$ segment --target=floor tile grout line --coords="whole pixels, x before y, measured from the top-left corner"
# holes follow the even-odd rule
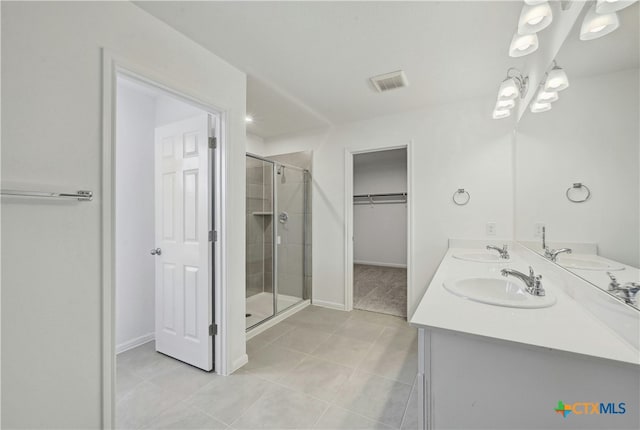
[[[403,415],[401,420],[400,429],[404,425],[406,416],[408,411],[410,402],[411,402],[412,396],[416,387],[418,378],[417,375],[414,377],[414,381],[411,387],[411,388],[407,402],[404,409]]]
[[[253,375],[259,378],[268,383],[278,386],[279,388],[288,390],[298,394],[302,394],[309,397],[326,404],[329,405],[331,404],[325,400],[319,398],[302,391],[297,390],[276,381],[269,380],[261,377],[257,375]],[[265,389],[263,393],[248,407],[243,411],[241,415],[229,425],[231,427],[247,413],[251,408],[257,404],[259,400],[265,396],[269,390]]]
[[[311,426],[313,429],[317,428],[318,423],[320,422],[330,408],[331,408],[332,404],[327,402],[326,408],[324,410]]]
[[[253,375],[256,377],[263,380],[263,381],[271,383],[280,387],[309,397],[315,400],[320,401],[327,404],[327,408],[314,424],[314,429],[317,424],[322,416],[324,416],[330,407],[334,406],[347,411],[353,414],[366,419],[373,422],[378,423],[390,428],[396,428],[373,418],[365,415],[353,409],[348,408],[343,405],[338,403],[334,400],[329,401],[299,389],[293,388],[282,383],[281,382],[267,379],[258,375]],[[379,376],[366,372],[362,372],[375,376]],[[353,374],[357,369],[351,369]],[[393,381],[396,382],[401,382],[399,381]],[[341,386],[340,390],[343,388]]]

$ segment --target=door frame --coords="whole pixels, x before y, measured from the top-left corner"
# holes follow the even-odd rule
[[[206,102],[194,95],[185,87],[175,82],[168,82],[166,78],[157,72],[127,59],[115,55],[106,49],[102,49],[102,92],[103,100],[102,123],[102,145],[101,200],[101,260],[102,302],[101,309],[102,331],[101,353],[102,401],[102,428],[115,428],[115,380],[116,372],[115,333],[115,170],[117,89],[117,77],[121,75],[154,87],[202,110],[217,118],[216,130],[217,144],[210,162],[212,187],[211,192],[213,199],[212,210],[214,231],[218,232],[217,240],[212,243],[213,260],[209,263],[212,274],[212,322],[217,325],[217,333],[214,337],[214,373],[226,375],[229,367],[226,351],[227,329],[224,323],[227,319],[226,311],[227,297],[225,289],[227,274],[225,269],[226,265],[227,243],[225,231],[226,198],[225,194],[229,152],[227,146],[228,111],[224,109]]]
[[[413,267],[413,242],[412,238],[413,224],[413,169],[412,140],[404,144],[386,146],[362,148],[345,148],[345,190],[344,194],[345,222],[344,242],[345,268],[344,293],[345,311],[353,311],[353,292],[354,284],[353,277],[354,255],[353,237],[354,227],[353,204],[353,184],[354,174],[353,169],[354,155],[368,153],[399,149],[407,149],[407,192],[408,196],[407,209],[407,321],[411,316],[412,304],[415,300],[414,296]]]

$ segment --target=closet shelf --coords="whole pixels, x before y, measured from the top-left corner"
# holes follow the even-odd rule
[[[271,216],[274,214],[271,212],[252,212],[252,215],[255,216]]]

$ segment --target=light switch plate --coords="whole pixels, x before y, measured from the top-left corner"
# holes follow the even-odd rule
[[[534,237],[539,238],[543,237],[542,236],[542,231],[545,225],[543,224],[545,223],[535,223],[534,226]]]
[[[497,224],[494,222],[488,222],[486,225],[486,234],[489,236],[495,236],[497,233]]]

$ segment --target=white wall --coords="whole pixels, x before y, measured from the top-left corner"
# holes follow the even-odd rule
[[[155,307],[155,259],[148,253],[155,243],[154,220],[154,133],[156,117],[156,102],[155,97],[136,91],[128,85],[119,84],[117,92],[116,163],[115,245],[116,325],[116,351],[121,351],[138,345],[153,338],[155,327],[154,313]]]
[[[186,103],[183,103],[165,95],[159,95],[156,97],[155,116],[155,126],[158,127],[166,125],[175,122],[195,117],[202,114],[202,110]]]
[[[448,237],[487,238],[484,225],[489,221],[497,223],[497,235],[491,239],[511,239],[513,230],[512,141],[512,123],[508,121],[495,121],[489,116],[495,100],[491,97],[342,125],[321,133],[293,136],[278,140],[271,140],[266,143],[267,155],[305,150],[314,150],[313,183],[313,299],[338,306],[344,306],[345,245],[345,149],[361,150],[403,145],[411,142],[410,178],[412,183],[413,219],[412,244],[414,264],[410,267],[409,279],[413,280],[414,290],[408,301],[413,312],[446,251]],[[459,187],[466,187],[472,195],[472,201],[465,207],[455,206],[451,200],[452,194]]]
[[[527,114],[519,124],[516,143],[517,174],[516,179],[516,239],[527,241],[541,241],[534,236],[534,223],[544,223],[547,228],[547,239],[552,242],[580,242],[597,243],[601,255],[636,267],[640,267],[640,210],[640,174],[638,167],[640,137],[638,95],[640,89],[638,68],[611,74],[572,80],[569,88],[563,92],[551,111],[538,114]],[[591,189],[592,197],[587,203],[575,204],[566,200],[565,191],[575,182],[582,182]]]
[[[128,59],[174,89],[196,97],[227,112],[228,153],[226,229],[221,233],[228,243],[225,263],[228,312],[226,320],[228,363],[239,365],[246,357],[244,303],[245,268],[244,255],[245,123],[246,75],[129,2],[2,2],[2,185],[67,190],[87,189],[95,191],[94,202],[68,203],[2,199],[2,427],[99,428],[102,420],[102,287],[102,200],[102,47],[120,58]]]
[[[246,151],[252,154],[261,156],[264,152],[264,139],[256,135],[247,133],[246,138]]]
[[[407,204],[354,205],[354,262],[363,264],[384,265],[399,267],[406,267],[407,234]],[[371,152],[354,155],[353,188],[354,195],[382,193],[401,193],[407,191],[407,149],[397,149],[385,151]]]

